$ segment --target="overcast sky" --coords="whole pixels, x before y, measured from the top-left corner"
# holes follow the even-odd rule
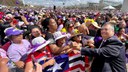
[[[55,5],[62,6],[64,2],[65,4],[65,6],[70,5],[82,4],[80,3],[85,4],[88,2],[92,2],[99,3],[100,0],[24,0],[25,3],[36,4],[47,6],[51,6]],[[123,0],[104,0],[107,1],[112,1],[119,2],[123,2]]]

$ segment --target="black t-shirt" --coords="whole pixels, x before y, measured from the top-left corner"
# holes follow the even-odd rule
[[[46,40],[53,39],[54,41],[54,37],[53,34],[52,34],[48,32],[45,33],[45,38]]]
[[[93,38],[96,34],[96,31],[95,30],[91,30],[90,28],[89,33],[88,37],[89,36],[93,36]]]
[[[45,38],[46,40],[50,40],[51,41],[50,44],[55,44],[55,40],[53,34],[52,34],[48,32],[45,33]]]

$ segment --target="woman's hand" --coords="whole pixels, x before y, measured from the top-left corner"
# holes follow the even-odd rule
[[[42,69],[46,68],[48,66],[54,65],[55,61],[55,59],[53,58],[43,64],[42,67]]]

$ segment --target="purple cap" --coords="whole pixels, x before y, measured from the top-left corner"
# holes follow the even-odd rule
[[[23,33],[23,30],[20,30],[16,28],[10,27],[8,28],[6,28],[4,32],[6,36],[18,35]]]
[[[60,15],[58,15],[57,18],[62,18],[62,16]]]

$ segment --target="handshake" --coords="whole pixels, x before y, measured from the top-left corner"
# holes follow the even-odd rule
[[[70,44],[70,48],[72,48],[76,50],[80,50],[82,46],[83,45],[76,42],[71,42]],[[86,45],[85,47],[94,48],[95,46],[94,45],[94,41],[92,40],[87,40]]]
[[[75,49],[76,50],[81,50],[79,49],[83,46],[81,45],[76,42],[71,42],[70,47],[71,48]]]

